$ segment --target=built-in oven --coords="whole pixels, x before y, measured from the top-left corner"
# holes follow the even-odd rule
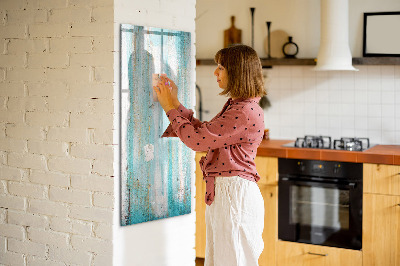
[[[285,159],[281,157],[278,161],[279,182],[278,205],[278,238],[282,240],[351,249],[361,250],[362,246],[362,177],[363,171],[362,164],[357,163],[311,160]]]

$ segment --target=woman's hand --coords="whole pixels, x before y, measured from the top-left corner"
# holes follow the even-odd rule
[[[160,105],[164,110],[166,114],[170,109],[175,109],[171,92],[169,85],[169,83],[164,79],[162,77],[160,82],[158,82],[157,86],[153,86],[153,89],[157,95]]]
[[[166,76],[162,75],[163,76],[160,76],[161,81],[165,84],[167,81],[170,85],[171,90],[171,94],[172,102],[175,108],[178,108],[180,104],[179,100],[178,99],[178,88],[176,84],[175,84],[173,80],[172,80]]]

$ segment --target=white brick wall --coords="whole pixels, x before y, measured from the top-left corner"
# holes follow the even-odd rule
[[[114,117],[113,84],[113,35],[113,0],[1,0],[0,9],[0,265],[112,265],[112,220],[114,210],[113,167],[113,121]]]

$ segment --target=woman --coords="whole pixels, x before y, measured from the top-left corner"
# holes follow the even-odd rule
[[[193,117],[193,111],[185,108],[177,99],[177,88],[173,81],[165,77],[153,88],[163,109],[171,123],[161,137],[179,137],[184,144],[196,151],[208,151],[206,156],[201,158],[200,165],[206,185],[206,252],[205,265],[230,266],[258,265],[258,259],[263,249],[262,233],[264,225],[264,202],[256,182],[260,179],[254,161],[258,147],[262,141],[265,127],[263,111],[258,104],[260,98],[266,94],[263,83],[262,69],[259,58],[253,49],[244,45],[235,45],[218,51],[214,58],[218,66],[214,73],[220,88],[224,90],[219,95],[226,95],[230,97],[221,111],[209,122],[202,122]]]

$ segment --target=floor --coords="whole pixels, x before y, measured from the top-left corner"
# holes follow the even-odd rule
[[[196,261],[196,266],[204,266],[204,259],[202,258],[196,258],[195,263]]]

